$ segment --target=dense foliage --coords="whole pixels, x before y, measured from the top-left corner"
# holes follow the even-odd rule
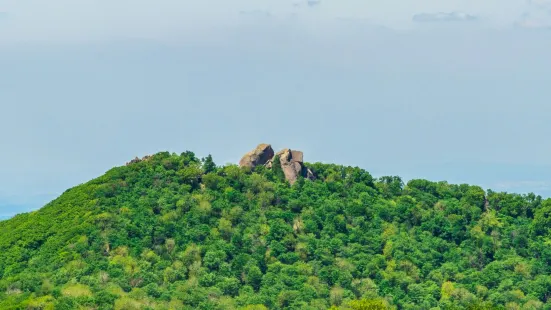
[[[280,173],[260,167],[253,171],[231,165],[217,168],[210,156],[200,161],[191,151],[178,155],[164,152],[126,166],[112,169],[103,176],[69,190],[40,210],[0,222],[0,309],[376,309],[551,309],[551,202],[538,196],[488,192],[475,186],[413,180],[404,185],[399,177],[374,178],[363,169],[325,164],[309,164],[318,177],[315,181],[300,179],[291,187]]]

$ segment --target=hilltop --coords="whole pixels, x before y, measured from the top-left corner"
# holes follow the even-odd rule
[[[84,184],[71,188],[39,210],[0,222],[0,309],[329,309],[536,309],[551,309],[551,202],[533,194],[523,195],[486,191],[477,186],[414,179],[405,184],[396,175],[376,179],[359,167],[304,162],[302,153],[286,149],[277,153],[273,151],[254,164],[217,166],[211,156],[200,160],[190,151],[179,154],[164,152],[132,161]],[[286,173],[286,165],[294,168]]]

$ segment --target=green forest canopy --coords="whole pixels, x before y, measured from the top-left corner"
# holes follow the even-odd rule
[[[164,152],[109,171],[104,175],[87,183],[70,189],[40,210],[0,222],[0,309],[440,309],[551,309],[551,202],[533,194],[522,195],[484,191],[481,187],[416,180],[404,184],[399,177],[375,178],[360,168],[318,163],[307,165],[318,175],[315,181],[300,179],[292,187],[279,174],[260,166],[253,171],[233,165],[217,167],[211,157],[201,160],[189,151],[180,155]]]

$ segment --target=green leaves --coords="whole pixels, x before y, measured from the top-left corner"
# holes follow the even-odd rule
[[[540,309],[551,299],[551,201],[532,194],[520,195],[484,191],[481,187],[413,179],[406,186],[398,176],[375,179],[361,168],[317,163],[307,165],[317,176],[315,181],[303,179],[289,187],[276,155],[272,168],[260,167],[253,171],[233,165],[218,167],[210,155],[200,160],[190,151],[179,154],[163,152],[108,171],[105,175],[69,190],[39,211],[0,222],[0,309],[73,309],[77,308],[124,309],[326,309],[489,309],[503,308]]]

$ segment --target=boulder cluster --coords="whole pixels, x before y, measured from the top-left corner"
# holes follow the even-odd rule
[[[142,161],[146,161],[152,158],[152,156],[151,155],[147,155],[141,158],[141,159],[137,157],[136,157],[129,162],[128,162],[124,165],[128,166],[132,164],[134,164]]]
[[[245,167],[254,168],[262,165],[268,168],[273,168],[274,160],[277,156],[279,158],[279,162],[286,179],[290,184],[294,184],[300,175],[309,179],[314,179],[314,175],[312,171],[305,166],[303,160],[303,152],[289,149],[287,148],[275,153],[270,144],[260,144],[253,150],[244,155],[240,161],[238,166]]]

